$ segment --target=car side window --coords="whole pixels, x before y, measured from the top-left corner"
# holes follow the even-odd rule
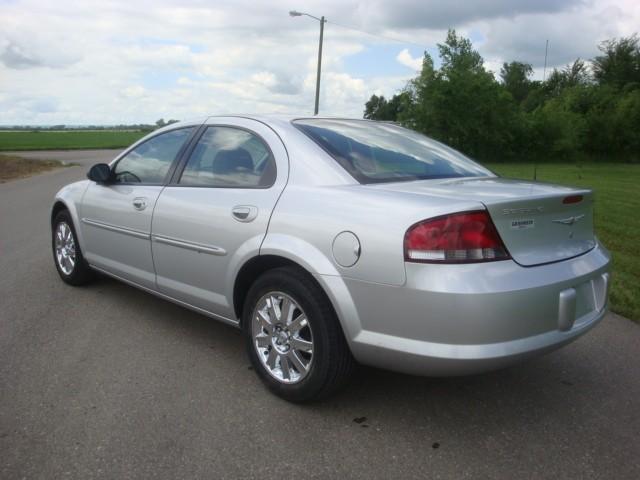
[[[257,135],[245,130],[237,128],[212,126],[207,128],[197,143],[190,156],[178,183],[187,186],[229,187],[242,188],[265,188],[271,186],[275,182],[276,174],[275,160],[266,144]]]
[[[137,146],[117,162],[114,169],[114,178],[116,183],[136,183],[155,184],[162,183],[171,165],[180,149],[193,131],[193,127],[174,130],[160,134]]]

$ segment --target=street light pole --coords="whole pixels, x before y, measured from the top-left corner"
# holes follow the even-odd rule
[[[316,87],[315,104],[314,115],[318,115],[319,109],[319,99],[320,89],[321,69],[322,55],[323,41],[323,34],[325,19],[322,15],[320,22],[320,29],[319,44],[318,55],[317,78]]]
[[[306,13],[295,11],[290,11],[289,15],[293,17],[302,16],[304,15],[319,21],[320,23],[320,29],[319,42],[318,55],[317,76],[316,85],[315,102],[314,115],[318,115],[319,111],[319,100],[320,90],[321,70],[322,57],[323,41],[323,37],[324,25],[326,22],[324,15],[320,18],[314,16]]]

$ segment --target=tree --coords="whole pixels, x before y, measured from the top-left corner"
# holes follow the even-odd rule
[[[425,54],[422,71],[419,76],[410,83],[407,90],[412,104],[401,117],[403,123],[457,148],[470,155],[486,159],[503,158],[511,153],[511,146],[519,121],[516,107],[510,95],[484,67],[482,57],[473,49],[469,40],[457,36],[455,30],[449,30],[445,43],[438,46],[441,63],[440,69],[436,70],[433,61],[429,55]]]
[[[364,117],[366,119],[376,120],[380,120],[380,114],[386,107],[387,102],[383,95],[379,96],[375,95],[371,96],[370,100],[366,102],[365,106]]]
[[[616,122],[617,130],[620,134],[620,146],[621,150],[629,155],[632,161],[640,161],[640,89],[636,89],[625,94],[620,100],[617,106],[616,117]]]
[[[553,95],[560,95],[564,89],[580,85],[584,85],[588,83],[590,79],[586,63],[578,57],[572,64],[569,64],[560,70],[554,69],[546,81],[544,85],[546,91]]]
[[[592,62],[592,66],[595,79],[600,84],[606,84],[611,85],[617,88],[622,88],[631,83],[635,83],[640,84],[640,48],[638,36],[634,35],[630,37],[625,37],[618,39],[607,40],[601,43],[598,48],[604,54],[596,57]]]
[[[534,150],[541,152],[550,152],[544,155],[564,158],[568,158],[583,147],[587,131],[587,125],[584,116],[572,109],[571,98],[568,94],[549,100],[540,108],[535,111],[532,116],[532,130],[531,134],[534,139],[535,145]]]
[[[403,92],[392,97],[391,100],[387,101],[384,96],[372,95],[369,101],[366,102],[365,107],[364,118],[373,120],[388,121],[397,121],[400,114],[405,108],[409,101],[408,94]]]
[[[516,102],[522,103],[528,95],[532,86],[532,82],[528,79],[533,73],[532,65],[516,61],[513,61],[509,63],[504,63],[501,69],[500,76],[505,89],[510,93]]]
[[[480,54],[474,50],[470,40],[462,37],[458,37],[455,30],[451,29],[447,32],[447,37],[444,44],[438,44],[439,55],[442,63],[441,72],[444,76],[454,74],[457,72],[464,72],[480,74],[486,73],[483,66],[483,60]]]
[[[179,122],[179,120],[173,119],[171,119],[165,122],[166,121],[162,118],[155,122],[155,126],[156,124],[157,128],[161,128],[165,126],[171,125],[171,124]]]
[[[530,159],[569,159],[589,155],[598,160],[605,158],[640,161],[640,41],[637,36],[603,42],[599,47],[603,54],[588,62],[579,58],[562,68],[554,69],[544,82],[531,80],[532,66],[522,62],[505,62],[500,70],[500,82],[484,66],[484,62],[469,40],[458,36],[454,30],[450,30],[444,43],[438,45],[440,67],[436,68],[433,59],[425,52],[421,72],[401,92],[390,99],[375,95],[366,103],[365,118],[395,120],[410,128],[422,132],[480,160]]]
[[[573,63],[566,66],[563,72],[565,87],[570,87],[579,85],[583,85],[589,82],[589,74],[586,63],[578,57]]]

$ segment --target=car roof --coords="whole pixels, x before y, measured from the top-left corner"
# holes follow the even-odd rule
[[[269,125],[273,127],[278,126],[285,129],[293,128],[291,122],[295,120],[334,120],[353,121],[377,123],[395,123],[393,122],[372,120],[368,119],[343,116],[320,115],[300,114],[266,113],[260,114],[219,114],[202,117],[192,118],[168,125],[157,130],[154,133],[165,131],[190,125],[201,124],[219,119],[232,118],[241,118],[253,120]]]
[[[373,121],[367,119],[344,116],[321,115],[301,114],[264,113],[260,114],[226,114],[212,115],[206,118],[207,120],[211,119],[227,117],[236,117],[252,119],[268,122],[272,121],[289,122],[300,119],[315,119],[338,120],[363,121]]]

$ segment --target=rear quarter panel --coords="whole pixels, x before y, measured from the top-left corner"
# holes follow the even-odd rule
[[[363,185],[317,186],[289,184],[285,189],[273,213],[266,238],[261,249],[261,253],[280,254],[297,261],[315,274],[326,275],[337,275],[364,281],[393,285],[402,285],[405,281],[405,273],[403,243],[405,233],[408,227],[421,220],[455,211],[462,211],[482,208],[481,203],[467,201],[458,202],[419,195],[377,190]],[[352,267],[342,267],[334,258],[332,245],[336,236],[343,231],[353,232],[359,238],[361,253],[359,260]]]

